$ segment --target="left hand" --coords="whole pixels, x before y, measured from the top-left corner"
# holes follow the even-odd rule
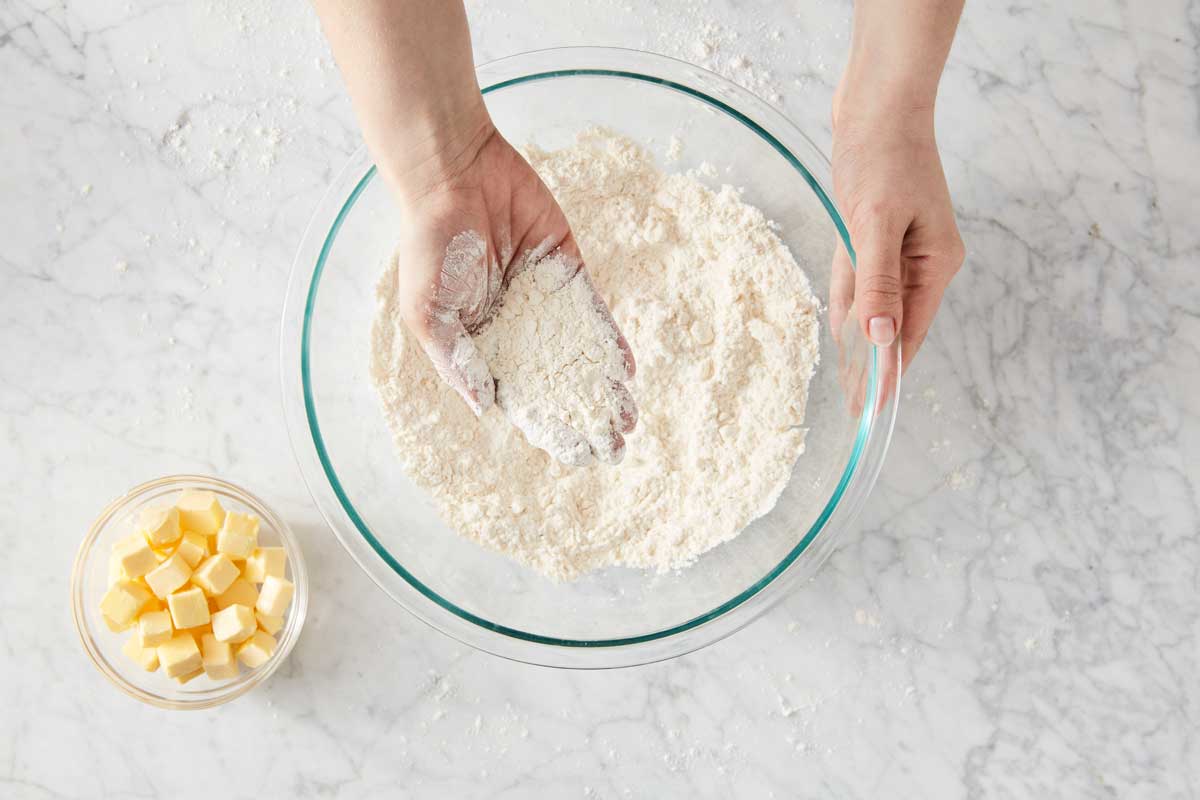
[[[901,370],[906,369],[925,339],[948,284],[960,268],[965,256],[934,136],[932,105],[911,107],[842,83],[834,101],[833,173],[834,191],[857,255],[856,269],[840,243],[834,258],[830,315],[836,336],[852,308],[863,333],[872,343],[886,350],[883,397],[896,386],[896,347],[902,355]]]

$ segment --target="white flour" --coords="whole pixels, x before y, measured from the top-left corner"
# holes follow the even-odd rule
[[[430,495],[444,520],[461,534],[556,579],[572,579],[592,569],[620,565],[664,571],[687,565],[702,553],[731,538],[774,505],[804,447],[807,386],[818,360],[818,307],[802,271],[761,212],[743,202],[733,187],[712,191],[690,176],[663,174],[644,150],[614,133],[594,130],[581,134],[575,146],[551,153],[532,148],[526,155],[563,206],[586,260],[588,271],[639,361],[637,376],[630,385],[641,416],[622,464],[568,468],[529,444],[496,407],[477,420],[460,398],[439,380],[420,347],[405,330],[395,302],[395,262],[379,284],[380,307],[373,329],[372,374],[407,475]]]

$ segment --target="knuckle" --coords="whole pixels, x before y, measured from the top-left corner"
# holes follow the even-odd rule
[[[862,277],[860,289],[860,300],[874,306],[891,306],[899,303],[901,299],[903,286],[901,280],[896,276],[884,273],[866,275]]]
[[[853,204],[849,218],[850,228],[853,238],[860,240],[873,238],[890,233],[896,228],[894,220],[896,215],[893,204],[883,198],[874,197],[861,200]]]

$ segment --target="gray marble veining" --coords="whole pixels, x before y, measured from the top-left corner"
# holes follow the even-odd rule
[[[359,141],[348,105],[310,9],[287,2],[69,3],[18,0],[0,5],[0,456],[0,794],[6,797],[355,796],[470,797],[1196,797],[1200,791],[1200,224],[1200,5],[1182,0],[970,3],[943,83],[938,132],[970,256],[907,383],[891,457],[862,522],[814,582],[748,629],[702,652],[665,664],[611,673],[571,674],[521,666],[469,651],[400,612],[362,575],[327,532],[298,478],[279,411],[275,332],[292,252],[324,186]],[[82,656],[65,601],[73,551],[96,509],[134,482],[194,468],[253,485],[293,521],[308,550],[314,581],[310,623],[292,658],[268,685],[224,709],[181,716],[141,707],[111,689]],[[564,15],[555,3],[474,2],[470,3],[478,60],[567,43],[625,45],[703,60],[777,103],[827,145],[826,110],[847,45],[848,4],[589,0]]]

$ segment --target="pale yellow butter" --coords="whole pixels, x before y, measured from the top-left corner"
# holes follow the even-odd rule
[[[247,560],[244,571],[245,578],[254,583],[263,583],[266,577],[273,576],[280,578],[285,578],[286,562],[286,550],[281,547],[261,547],[256,549]]]
[[[121,580],[108,589],[100,604],[100,610],[105,619],[118,626],[128,627],[134,622],[141,611],[152,599],[151,593],[142,585],[130,580]]]
[[[144,647],[137,636],[131,636],[122,647],[122,652],[145,670],[151,672],[156,671],[159,666],[159,656],[155,647]]]
[[[255,615],[257,621],[260,628],[272,636],[276,635],[283,626],[284,620],[283,616],[275,616],[264,614],[263,612],[256,610]]]
[[[138,619],[138,637],[143,648],[153,648],[170,640],[174,632],[170,612],[166,610],[144,611]]]
[[[147,539],[139,533],[134,534],[119,541],[113,546],[113,556],[121,568],[125,576],[129,578],[136,578],[147,574],[158,566],[159,562]]]
[[[152,546],[160,549],[179,540],[181,534],[179,510],[174,507],[167,508],[150,508],[142,510],[139,520],[139,527],[141,532]]]
[[[284,547],[258,547],[259,518],[252,514],[224,510],[214,492],[187,490],[174,507],[145,509],[138,515],[136,533],[114,544],[108,563],[108,589],[100,601],[101,620],[114,632],[134,631],[122,648],[125,655],[148,672],[160,669],[182,685],[205,673],[213,680],[226,680],[238,676],[241,663],[254,670],[269,661],[277,646],[275,635],[285,627],[284,614],[294,598],[294,585],[286,579],[287,559]]]
[[[145,576],[146,583],[158,598],[164,598],[187,583],[192,574],[192,569],[181,555],[177,553],[172,555]]]
[[[248,606],[235,604],[217,612],[212,617],[212,632],[218,641],[240,643],[250,638],[256,630],[256,620],[253,610]]]
[[[136,619],[123,623],[117,623],[106,615],[102,613],[101,618],[107,628],[114,633],[120,633],[128,630],[136,626]]]
[[[255,585],[243,577],[239,577],[222,593],[215,598],[216,604],[219,609],[224,609],[235,604],[241,604],[253,609],[257,602],[259,591]]]
[[[183,534],[175,552],[185,560],[190,568],[194,569],[203,560],[209,555],[208,539],[201,534],[189,531]]]
[[[176,678],[189,675],[197,670],[203,668],[201,652],[195,640],[191,635],[184,633],[178,633],[165,644],[158,646],[157,653],[161,666],[168,677]]]
[[[182,529],[208,536],[215,535],[223,523],[225,512],[215,494],[211,491],[195,490],[184,490],[176,504]]]
[[[242,560],[249,558],[257,546],[257,538],[260,524],[257,516],[229,510],[226,515],[222,526],[217,535],[216,548],[217,552],[227,554],[231,559]]]
[[[201,667],[192,672],[176,677],[175,680],[181,685],[187,684],[192,680],[204,673],[203,667]]]
[[[266,663],[275,650],[276,642],[272,636],[262,631],[256,631],[251,637],[237,647],[237,657],[243,664],[252,669],[259,667]]]
[[[107,585],[110,587],[122,580],[126,580],[130,577],[125,574],[119,556],[115,551],[110,554],[108,565],[108,576]]]
[[[192,582],[203,589],[207,594],[214,597],[226,591],[240,573],[237,567],[225,553],[219,553],[206,559],[195,572],[192,576]]]
[[[203,668],[206,674],[213,680],[222,680],[236,677],[240,671],[231,643],[220,641],[212,634],[203,634],[201,641],[201,647]]]
[[[207,599],[201,589],[197,587],[192,588],[169,595],[167,601],[173,626],[176,630],[188,629],[208,624],[211,619]]]
[[[294,593],[294,585],[288,580],[272,576],[268,576],[261,587],[256,605],[257,610],[271,616],[282,616],[290,604]]]

